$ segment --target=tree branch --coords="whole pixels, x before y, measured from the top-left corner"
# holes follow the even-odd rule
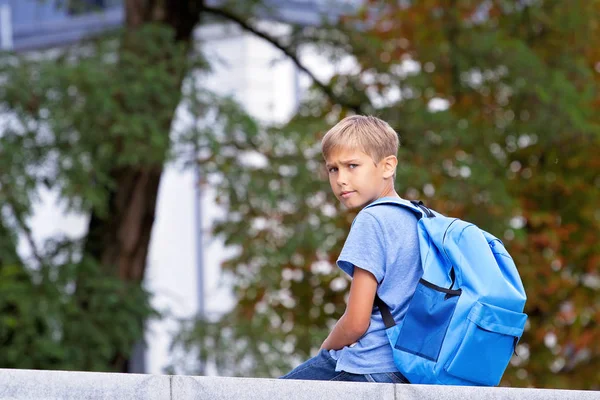
[[[322,82],[306,67],[301,63],[296,53],[291,49],[287,47],[274,37],[264,32],[259,30],[251,25],[241,17],[227,10],[205,5],[202,10],[233,22],[240,26],[243,29],[261,38],[270,43],[285,54],[298,68],[309,76],[315,83],[329,98],[333,102],[350,109],[358,114],[362,114],[361,106],[358,104],[350,104],[343,100],[340,96],[336,95],[331,87]]]
[[[13,200],[7,197],[6,202],[8,207],[10,207],[18,229],[21,230],[31,248],[32,254],[33,256],[39,264],[41,266],[45,265],[45,261],[41,254],[38,250],[31,231],[27,225],[24,219],[17,210],[17,208],[11,200]]]

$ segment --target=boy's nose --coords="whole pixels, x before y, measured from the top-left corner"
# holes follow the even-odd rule
[[[338,172],[337,182],[338,186],[342,187],[347,185],[347,180],[345,174]]]

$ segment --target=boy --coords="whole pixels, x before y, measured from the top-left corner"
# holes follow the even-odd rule
[[[404,316],[413,293],[422,274],[417,233],[417,219],[409,210],[392,205],[385,204],[360,211],[354,221],[336,265],[352,277],[346,310],[323,343],[318,355],[310,359],[281,378],[288,379],[408,383],[394,364],[391,347],[385,332],[385,327],[379,310],[373,307],[376,293],[388,306],[396,322],[400,322]],[[365,206],[380,199],[400,198],[393,187],[397,163],[398,135],[386,122],[371,116],[352,116],[344,119],[327,132],[322,141],[322,150],[332,190],[341,203],[349,209],[361,209]]]

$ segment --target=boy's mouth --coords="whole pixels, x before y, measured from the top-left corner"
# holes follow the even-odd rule
[[[355,191],[343,191],[345,192],[341,192],[341,197],[345,199],[346,198],[350,197],[354,192],[355,194]]]

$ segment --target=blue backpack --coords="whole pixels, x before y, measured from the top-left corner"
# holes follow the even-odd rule
[[[423,275],[410,302],[403,320],[396,325],[387,306],[377,296],[375,302],[383,317],[387,335],[393,350],[394,361],[399,370],[411,383],[422,384],[477,385],[493,386],[498,385],[524,329],[527,315],[522,313],[527,298],[515,264],[500,240],[474,225],[455,218],[446,217],[425,207],[422,202],[397,199],[372,203],[366,208],[384,204],[393,204],[407,208],[414,212],[419,220],[417,226]]]

